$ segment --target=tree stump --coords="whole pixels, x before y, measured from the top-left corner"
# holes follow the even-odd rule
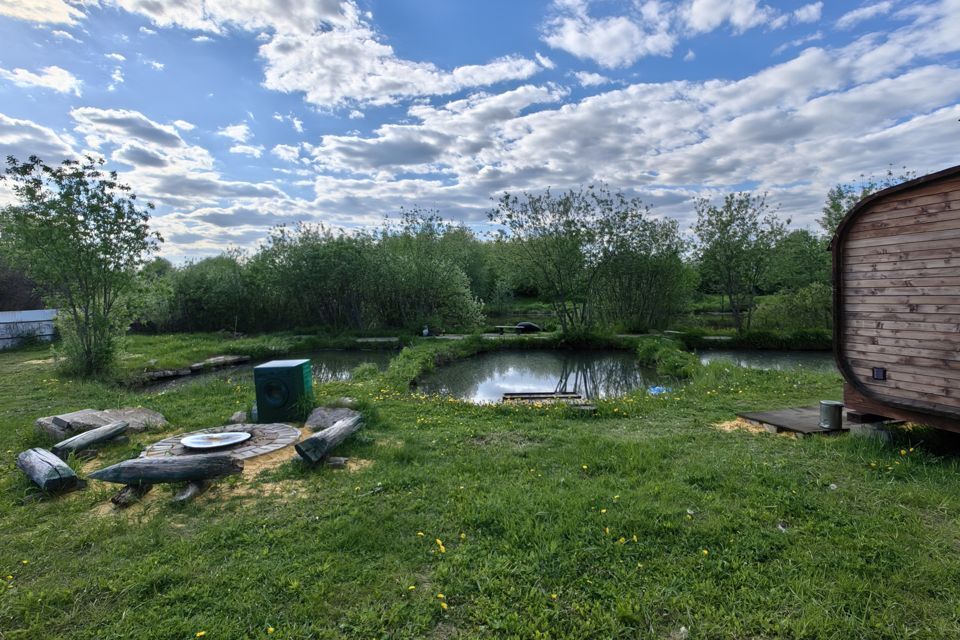
[[[362,424],[362,417],[359,414],[339,421],[332,426],[319,432],[295,445],[295,449],[302,459],[311,464],[316,464],[322,461],[334,448],[360,428]]]
[[[108,482],[132,485],[163,483],[169,483],[210,479],[240,473],[244,467],[243,462],[228,455],[218,454],[179,456],[159,458],[138,458],[124,461],[90,474],[90,478]]]

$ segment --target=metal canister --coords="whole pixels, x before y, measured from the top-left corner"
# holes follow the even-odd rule
[[[822,400],[820,403],[820,411],[819,426],[824,429],[831,430],[837,430],[842,428],[842,417],[843,403],[838,401]]]

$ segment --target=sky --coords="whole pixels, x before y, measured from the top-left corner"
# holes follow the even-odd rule
[[[716,199],[731,191],[765,192],[795,227],[814,229],[829,187],[904,167],[921,175],[960,163],[960,0],[814,1],[764,0],[113,0],[0,0],[0,157],[38,155],[51,164],[83,154],[104,157],[140,197],[156,204],[152,224],[166,238],[162,254],[175,261],[213,255],[229,248],[255,249],[273,226],[304,221],[347,230],[375,226],[404,208],[424,208],[483,232],[495,198],[505,192],[559,190],[601,182],[643,199],[657,216],[674,217],[689,230],[697,197]],[[0,186],[0,203],[11,201],[9,187]]]

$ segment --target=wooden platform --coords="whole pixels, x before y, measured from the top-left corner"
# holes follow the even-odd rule
[[[850,424],[844,415],[841,428],[832,430],[824,429],[819,426],[820,413],[819,404],[811,407],[791,408],[771,411],[738,413],[737,416],[749,422],[766,428],[772,432],[791,432],[805,435],[816,434],[836,434],[849,430]]]
[[[569,392],[520,392],[518,393],[504,393],[502,397],[502,403],[563,403],[571,405],[575,409],[590,413],[595,411],[596,407],[585,400],[582,394]]]

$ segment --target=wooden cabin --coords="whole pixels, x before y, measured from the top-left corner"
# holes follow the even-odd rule
[[[880,191],[860,201],[841,222],[832,243],[834,296],[834,358],[845,380],[843,401],[848,411],[908,420],[960,432],[960,165]]]

